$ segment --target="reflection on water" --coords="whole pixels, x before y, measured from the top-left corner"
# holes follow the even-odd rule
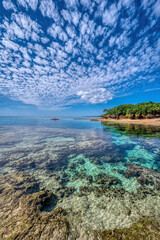
[[[104,129],[104,130],[109,129],[116,132],[116,133],[120,132],[118,133],[124,134],[128,136],[145,137],[156,137],[160,138],[160,126],[149,125],[131,124],[122,124],[116,123],[102,122],[101,124],[103,125]]]
[[[17,225],[19,239],[23,239],[25,233],[27,237],[32,237],[34,231],[41,235],[45,239],[103,239],[104,233],[110,239],[107,231],[118,229],[113,234],[121,234],[127,237],[128,232],[123,233],[122,229],[128,228],[132,229],[142,226],[142,230],[149,234],[146,225],[148,223],[152,227],[151,220],[156,225],[160,215],[160,208],[159,210],[160,198],[160,128],[151,126],[111,124],[105,123],[73,120],[61,121],[57,124],[51,123],[47,125],[46,120],[35,127],[34,121],[29,121],[27,124],[9,125],[9,118],[6,126],[3,123],[0,128],[0,199],[2,205],[1,214],[3,217],[2,226],[0,233],[1,238],[7,235],[7,227]],[[15,236],[14,228],[10,227],[10,236]],[[24,204],[23,210],[17,202]],[[156,229],[152,233],[157,234]],[[21,224],[26,221],[27,225]],[[9,204],[12,200],[13,204]]]

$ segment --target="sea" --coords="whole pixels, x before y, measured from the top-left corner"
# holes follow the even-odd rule
[[[137,226],[137,231],[145,232],[144,221],[159,222],[160,216],[160,126],[133,124],[129,124],[107,123],[92,121],[88,118],[84,119],[63,118],[58,120],[53,120],[43,117],[0,117],[0,200],[1,198],[0,216],[3,220],[0,229],[0,239],[111,239],[110,236],[116,232],[125,236],[126,230],[130,231],[135,226]],[[54,221],[47,220],[45,223],[39,220],[35,220],[36,216],[40,219],[45,217]],[[24,222],[29,220],[30,228],[26,228]],[[27,211],[32,207],[32,211],[26,217]],[[125,238],[116,237],[119,239],[127,239],[128,234]],[[10,227],[13,223],[15,227],[11,228]],[[23,215],[25,215],[25,221],[23,219]],[[10,228],[10,233],[6,231]],[[149,222],[152,230],[151,222]]]

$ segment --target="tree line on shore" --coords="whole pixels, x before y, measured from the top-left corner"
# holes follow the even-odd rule
[[[154,103],[156,102],[148,101],[150,102],[146,102],[135,104],[136,105],[130,104],[126,104],[120,105],[116,107],[109,109],[104,109],[104,113],[102,116],[102,118],[113,118],[117,119],[122,118],[139,119],[144,118],[149,118],[160,117],[160,103]]]

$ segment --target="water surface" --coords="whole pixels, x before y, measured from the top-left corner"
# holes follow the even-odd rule
[[[160,127],[142,125],[103,123],[86,120],[79,120],[65,119],[57,121],[52,121],[46,118],[3,117],[0,117],[0,172],[1,176],[5,176],[21,172],[28,173],[39,183],[39,192],[45,189],[55,194],[57,198],[56,203],[52,204],[49,202],[45,209],[46,212],[50,212],[60,207],[66,210],[66,214],[70,227],[70,231],[68,239],[85,239],[88,231],[99,231],[129,228],[143,217],[151,217],[156,218],[160,216],[160,210],[159,208],[160,200],[159,196],[160,190]]]

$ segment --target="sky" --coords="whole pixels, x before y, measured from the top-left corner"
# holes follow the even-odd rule
[[[131,103],[135,104],[139,102],[150,101],[160,102],[160,0],[41,0],[0,0],[0,116],[19,115],[34,115],[45,116],[54,115],[59,116],[68,115],[83,116],[98,115],[102,114],[103,109],[113,107],[120,104]]]

